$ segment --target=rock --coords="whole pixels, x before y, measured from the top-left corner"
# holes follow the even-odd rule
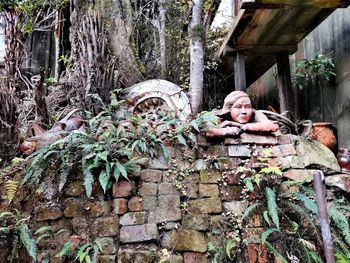
[[[144,182],[161,182],[162,178],[164,172],[163,171],[147,169],[143,169],[141,175],[141,180]]]
[[[218,180],[221,179],[221,172],[217,170],[212,169],[209,171],[206,169],[200,171],[200,182],[205,184],[218,183]]]
[[[34,210],[35,215],[35,219],[36,221],[40,221],[53,220],[61,218],[63,215],[63,213],[61,207],[56,205],[57,206],[39,207],[35,208],[35,212]]]
[[[101,244],[102,250],[101,254],[104,255],[108,255],[115,254],[117,251],[117,245],[113,238],[109,237],[106,237],[102,238],[96,238],[96,242],[97,241]]]
[[[155,210],[158,206],[158,200],[156,196],[144,196],[146,197],[142,197],[142,202],[145,210],[149,211],[151,210]]]
[[[109,201],[89,201],[87,205],[87,206],[89,209],[89,213],[88,213],[90,217],[97,217],[109,214],[111,211],[111,202]]]
[[[206,152],[206,153],[208,156],[221,157],[227,157],[228,155],[227,147],[226,147],[223,145],[211,145]]]
[[[229,156],[231,157],[250,157],[251,155],[251,151],[250,146],[246,145],[231,145],[229,146],[228,147]]]
[[[69,196],[76,197],[82,196],[84,194],[85,190],[83,183],[83,181],[72,181],[67,187],[65,191],[65,196]]]
[[[156,224],[146,224],[144,225],[124,226],[121,227],[120,232],[120,242],[125,243],[142,242],[146,241],[157,240],[159,235],[158,234],[158,229]]]
[[[93,229],[94,235],[101,237],[111,237],[117,235],[119,230],[119,217],[117,216],[113,216],[115,217],[108,217],[96,218],[95,222],[94,222],[92,227]]]
[[[232,201],[230,202],[225,202],[223,203],[224,211],[226,212],[230,212],[232,215],[237,216],[242,215],[246,209],[248,207],[249,203],[248,201]]]
[[[116,257],[116,255],[101,255],[99,256],[98,257],[98,261],[96,262],[103,263],[115,263]]]
[[[153,222],[158,223],[172,221],[176,221],[181,219],[180,201],[180,197],[178,196],[159,196],[158,200],[159,202],[159,207],[150,211],[148,219],[148,222]]]
[[[350,191],[350,174],[336,174],[334,175],[325,177],[325,181],[326,185],[333,186],[337,187],[349,193]]]
[[[171,183],[160,183],[159,186],[159,195],[179,195],[179,192],[175,186]]]
[[[199,187],[199,197],[218,197],[219,195],[219,189],[217,184],[200,184]]]
[[[114,183],[113,186],[113,197],[126,197],[131,196],[134,194],[135,190],[135,183],[132,181],[121,181],[123,182]]]
[[[332,151],[320,142],[314,140],[300,139],[296,143],[296,147],[297,155],[301,157],[304,161],[304,165],[306,168],[317,169],[322,170],[326,175],[330,173],[340,172],[340,168],[336,158]]]
[[[180,251],[188,251],[199,252],[203,253],[207,251],[207,246],[205,238],[203,234],[195,230],[183,229],[179,230],[174,230],[169,233],[166,233],[161,240],[162,246],[177,252]]]
[[[63,212],[65,217],[70,217],[74,218],[76,217],[80,217],[86,214],[89,209],[84,203],[81,199],[75,198],[69,198],[64,201],[64,205],[65,207],[64,212]]]
[[[154,183],[143,183],[139,190],[140,195],[143,196],[153,196],[157,195],[158,184]]]
[[[113,207],[114,205],[113,211],[115,214],[120,215],[125,214],[127,211],[127,199],[122,198],[118,198],[113,200]]]
[[[203,198],[194,200],[190,200],[188,203],[189,207],[189,212],[194,213],[201,213],[205,214],[216,213],[221,213],[222,211],[221,202],[220,198],[216,197],[211,197],[213,198]]]
[[[142,202],[142,198],[138,196],[134,196],[136,197],[132,197],[128,202],[128,207],[129,211],[135,212],[139,211],[143,211],[144,210],[144,206]]]
[[[146,222],[146,213],[144,212],[131,212],[124,214],[120,219],[120,224],[123,225],[138,225],[145,224]]]
[[[220,188],[220,192],[221,200],[225,201],[240,200],[242,191],[242,187],[237,185],[229,185],[225,186],[221,186]]]
[[[209,219],[208,215],[204,214],[188,214],[183,217],[182,224],[183,228],[190,229],[198,230],[203,231],[208,229],[209,227]]]
[[[119,248],[117,256],[118,260],[117,262],[120,263],[149,263],[158,262],[157,257],[157,253],[156,255],[157,248],[155,245],[151,244],[147,244],[147,246],[143,245],[135,245],[130,244],[126,245],[123,245],[123,246]]]
[[[185,252],[184,255],[184,263],[209,263],[209,261],[206,254],[201,253],[189,252]]]
[[[311,182],[313,179],[313,172],[315,171],[303,169],[291,169],[284,172],[282,176],[295,181],[304,180],[306,181],[304,182]]]

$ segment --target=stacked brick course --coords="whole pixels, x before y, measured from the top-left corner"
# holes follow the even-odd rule
[[[64,229],[68,231],[58,235],[55,239],[43,242],[40,246],[41,254],[51,255],[51,262],[62,262],[55,255],[64,243],[74,236],[78,236],[85,240],[93,240],[97,237],[104,246],[99,262],[141,263],[150,262],[157,262],[160,256],[168,258],[165,262],[178,263],[208,263],[207,242],[214,240],[213,233],[224,212],[240,216],[248,205],[248,201],[242,194],[241,178],[234,172],[237,166],[250,162],[267,147],[271,150],[272,155],[270,160],[271,164],[281,164],[285,177],[297,180],[311,176],[315,166],[309,169],[304,168],[313,163],[312,156],[305,157],[309,144],[300,141],[290,135],[269,136],[242,134],[240,139],[228,139],[220,143],[208,143],[203,137],[198,138],[200,149],[169,148],[172,161],[168,164],[162,156],[150,160],[147,168],[130,180],[114,183],[110,194],[104,194],[96,185],[92,199],[85,197],[83,183],[79,176],[67,185],[64,195],[48,203],[39,196],[33,193],[29,196],[25,196],[14,205],[32,215],[34,224],[39,226],[50,225],[57,229]],[[242,255],[247,262],[267,262],[269,256],[265,248],[259,244],[251,243]],[[262,231],[260,218],[252,217],[244,235],[249,236],[260,235]],[[327,162],[326,169],[339,169],[335,159]],[[207,160],[214,157],[220,160],[217,167],[208,165]],[[316,164],[323,161],[318,159]]]

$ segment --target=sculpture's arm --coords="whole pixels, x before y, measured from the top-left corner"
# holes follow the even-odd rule
[[[241,129],[237,127],[228,127],[222,128],[218,127],[220,128],[210,128],[205,132],[206,137],[210,138],[221,137],[237,135],[241,132]]]

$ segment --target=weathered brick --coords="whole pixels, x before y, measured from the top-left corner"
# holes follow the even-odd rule
[[[242,144],[246,144],[265,145],[276,145],[278,142],[278,140],[276,136],[274,135],[263,135],[248,133],[244,133],[240,135],[240,139]]]
[[[222,220],[222,215],[213,215],[211,216],[210,217],[210,226],[211,230],[219,230],[221,227],[220,221]]]
[[[238,138],[225,138],[224,143],[226,145],[236,145],[241,144],[240,139]]]
[[[159,235],[158,234],[158,229],[156,224],[146,224],[144,225],[124,226],[121,227],[120,232],[120,241],[123,243],[144,242],[145,241],[157,240]]]
[[[298,181],[299,180],[306,180],[306,182],[311,182],[313,179],[313,174],[309,170],[299,169],[291,169],[289,170],[288,170],[283,173],[283,177],[285,177],[289,179]]]
[[[69,198],[64,201],[64,205],[65,207],[64,212],[63,212],[65,217],[80,217],[86,214],[88,210],[88,208],[84,202],[82,200],[73,198]]]
[[[269,262],[269,255],[268,251],[264,245],[260,244],[248,244],[246,250],[246,255],[245,257],[247,261],[247,263],[254,263],[258,262],[261,263],[265,263]]]
[[[209,263],[209,261],[206,254],[202,253],[189,252],[185,252],[184,255],[184,263]]]
[[[142,197],[142,202],[144,206],[144,208],[146,211],[155,210],[158,206],[158,198],[155,196],[146,196]]]
[[[251,150],[249,146],[247,145],[231,145],[229,146],[228,147],[229,156],[231,157],[250,157],[251,155]]]
[[[271,151],[271,156],[269,157],[284,157],[292,155],[296,155],[296,150],[293,144],[287,144],[283,145],[279,145],[273,146],[269,148]],[[253,155],[258,156],[262,156],[263,154],[264,149],[267,149],[262,147],[257,147],[255,151],[254,150]]]
[[[139,190],[140,195],[143,196],[153,196],[157,195],[158,184],[154,183],[143,183]]]
[[[147,244],[147,246],[137,245],[135,245],[129,244],[125,246],[121,246],[118,251],[117,257],[118,259],[118,263],[135,263],[158,262],[156,252],[157,248],[155,245],[151,244]]]
[[[223,173],[224,180],[227,184],[228,185],[239,185],[241,181],[241,175],[235,171],[233,170],[229,171]]]
[[[217,183],[219,179],[221,179],[222,174],[221,173],[220,171],[214,170],[201,170],[200,173],[200,182],[206,184]]]
[[[148,222],[152,222],[159,223],[161,222],[176,221],[181,219],[180,198],[179,196],[159,196],[159,207],[155,209],[150,211],[148,219]]]
[[[298,156],[285,156],[287,157],[283,157],[279,158],[279,160],[281,164],[281,168],[282,170],[286,170],[291,168],[298,169],[303,169],[305,166],[302,158]]]
[[[163,171],[147,169],[143,169],[141,175],[141,180],[144,182],[161,182],[163,173],[164,173]]]
[[[114,206],[113,210],[114,214],[121,215],[126,213],[127,211],[127,199],[121,198],[117,198],[119,199],[114,199],[113,202],[113,208]]]
[[[183,180],[185,187],[186,187],[187,197],[192,198],[196,198],[198,197],[199,187],[199,174],[197,173],[193,173],[189,175]]]
[[[82,196],[84,194],[85,190],[83,183],[83,181],[79,181],[81,180],[77,181],[73,181],[67,185],[65,192],[65,196],[70,196],[75,197]]]
[[[117,251],[117,244],[114,240],[113,238],[109,237],[104,237],[102,238],[96,238],[96,242],[97,240],[101,245],[103,249],[101,253],[103,255],[108,255],[115,254]]]
[[[175,186],[171,183],[160,183],[159,186],[159,195],[179,195],[179,192]]]
[[[93,220],[89,218],[89,219],[82,217],[77,217],[72,219],[72,225],[74,234],[84,236],[90,236],[91,234],[92,229],[91,228]]]
[[[220,198],[216,197],[211,197],[213,198],[205,198],[193,200],[191,200],[188,202],[189,206],[189,211],[192,213],[202,213],[206,214],[213,213],[221,213],[222,211],[221,203]]]
[[[111,217],[107,217],[97,218],[93,224],[93,229],[94,235],[101,237],[111,237],[117,235],[119,230],[119,218],[118,216],[115,216]]]
[[[223,204],[224,210],[225,212],[229,212],[233,215],[237,216],[242,215],[248,206],[248,201],[232,201],[230,202],[224,202]]]
[[[172,165],[166,161],[163,155],[161,154],[159,157],[155,158],[151,158],[148,165],[148,169],[159,170],[166,170],[171,169]]]
[[[207,244],[205,238],[203,234],[195,230],[183,229],[179,229],[181,230],[174,230],[169,233],[165,233],[161,241],[162,246],[173,250],[174,251],[189,251],[205,253],[207,249]]]
[[[139,211],[143,211],[144,210],[144,206],[142,200],[142,198],[138,196],[135,196],[131,198],[128,202],[128,207],[129,211],[135,212]]]
[[[113,186],[113,197],[126,197],[131,196],[134,194],[135,190],[135,183],[132,181],[121,181],[123,182],[114,183]]]
[[[214,184],[200,184],[199,187],[199,197],[218,197],[219,195],[219,190],[218,185]]]
[[[109,214],[111,211],[111,202],[109,201],[89,201],[87,205],[87,206],[89,210],[89,216],[93,217],[97,217]]]
[[[35,219],[36,221],[40,221],[53,220],[61,218],[64,215],[60,206],[49,206],[47,207],[37,207],[34,212],[35,214]]]
[[[99,256],[98,257],[98,261],[96,262],[103,263],[115,263],[116,261],[116,255],[101,255]]]
[[[221,186],[220,189],[220,194],[221,198],[223,201],[240,200],[241,195],[242,191],[242,187],[241,186],[233,185],[229,185],[225,186]]]
[[[209,146],[207,151],[206,152],[208,156],[223,157],[227,157],[228,155],[227,147],[226,147],[223,145],[212,145],[210,146]]]
[[[236,169],[241,163],[242,162],[240,158],[235,158],[227,157],[229,158],[221,159],[219,161],[219,169],[222,171]]]
[[[138,225],[145,224],[146,222],[146,213],[144,212],[131,212],[124,214],[120,219],[120,224],[123,225]]]
[[[207,230],[209,227],[209,219],[208,215],[204,214],[188,214],[183,217],[182,224],[183,228],[198,230],[202,230],[200,231]]]

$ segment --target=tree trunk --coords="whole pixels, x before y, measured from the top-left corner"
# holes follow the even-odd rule
[[[203,82],[204,60],[203,33],[202,16],[202,0],[193,0],[192,18],[190,25],[190,86],[189,90],[190,102],[193,116],[197,115],[201,108],[203,99]]]
[[[159,13],[160,27],[159,31],[160,45],[160,53],[161,73],[161,77],[164,79],[166,76],[167,71],[166,54],[166,29],[166,4],[167,0],[160,0],[159,5]]]

